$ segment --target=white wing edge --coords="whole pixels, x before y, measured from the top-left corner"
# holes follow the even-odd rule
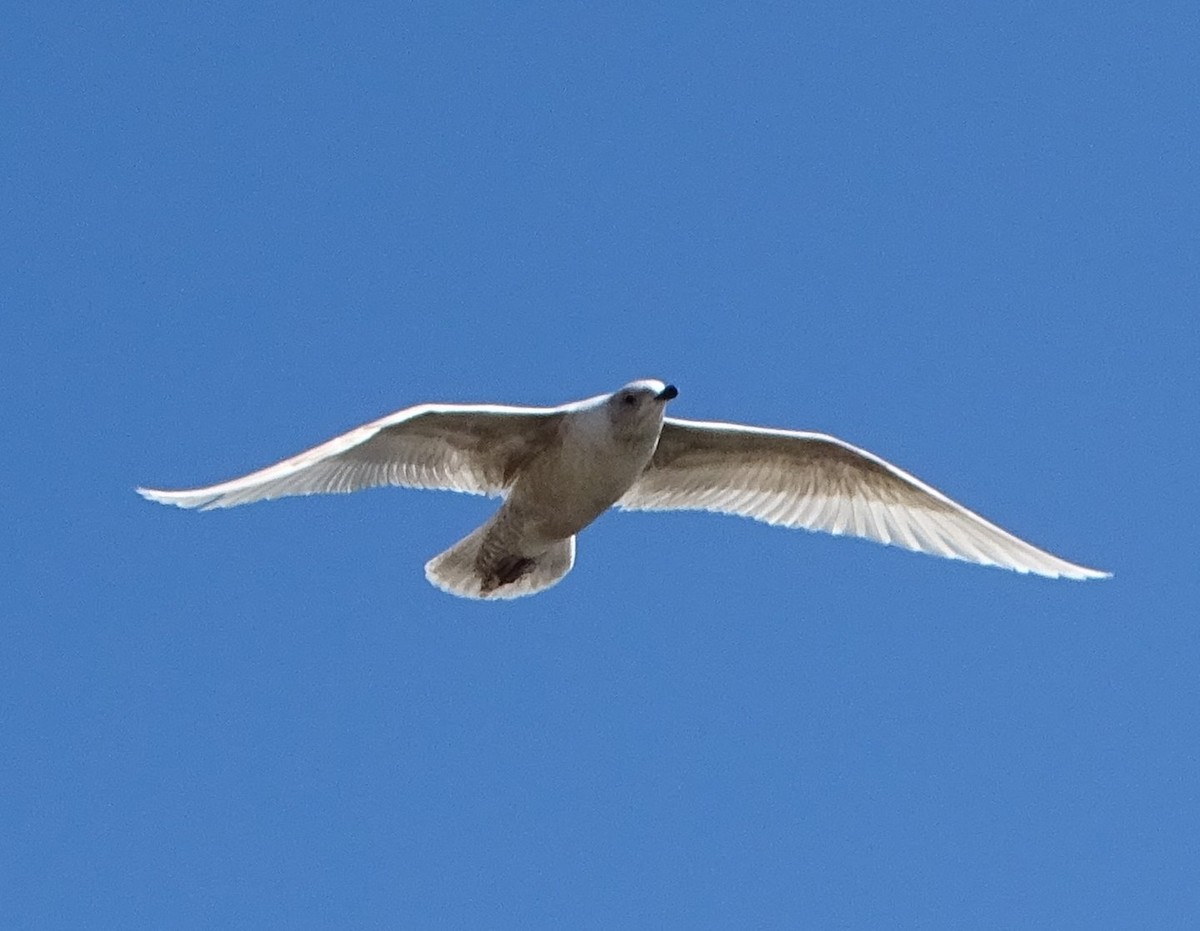
[[[279,497],[289,494],[310,494],[316,491],[288,491],[287,481],[319,465],[326,464],[339,455],[367,441],[384,429],[429,413],[494,414],[510,414],[531,415],[557,413],[561,408],[490,405],[422,404],[398,411],[358,427],[289,458],[251,473],[215,485],[173,491],[141,487],[134,488],[146,500],[187,509],[205,510],[232,506],[249,501]],[[474,494],[486,493],[467,484],[439,483],[438,488]],[[279,489],[263,495],[255,494],[256,490],[270,484],[277,484]],[[350,491],[355,489],[348,485],[323,489],[321,493]]]
[[[936,512],[924,512],[901,506],[899,511],[910,520],[907,527],[888,506],[862,499],[841,498],[842,508],[816,507],[800,507],[800,511],[809,522],[818,515],[835,519],[830,527],[795,521],[796,506],[780,512],[778,507],[768,508],[768,516],[723,508],[720,504],[672,507],[653,503],[635,504],[622,499],[616,505],[623,510],[660,510],[697,509],[736,514],[770,524],[836,535],[851,535],[917,552],[1055,578],[1084,579],[1112,578],[1113,573],[1073,564],[1020,538],[989,521],[909,473],[874,454],[828,434],[763,427],[726,422],[664,418],[664,423],[684,428],[698,428],[726,433],[746,433],[782,438],[818,441],[838,446],[877,465],[901,481],[944,505],[966,522],[951,528],[938,528]],[[1026,563],[1017,562],[1019,554],[1027,559]],[[959,531],[959,539],[952,537],[955,530]]]

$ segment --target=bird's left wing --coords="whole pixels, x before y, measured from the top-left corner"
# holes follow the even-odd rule
[[[561,409],[480,405],[422,405],[402,410],[362,426],[267,468],[220,484],[177,492],[140,488],[136,490],[150,500],[186,508],[212,509],[292,495],[349,492],[373,486],[394,485],[502,496],[521,467],[553,440],[563,415]]]
[[[1105,577],[1109,574],[1069,563],[1010,534],[886,461],[833,437],[820,434],[666,418],[654,457],[633,486],[617,504],[627,510],[697,509],[740,515],[777,525],[856,536],[935,555],[1048,576],[1080,579]]]

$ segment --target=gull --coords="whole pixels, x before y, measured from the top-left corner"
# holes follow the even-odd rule
[[[577,534],[612,506],[625,510],[701,510],[748,517],[768,524],[855,536],[939,556],[1055,578],[1094,579],[1111,574],[1070,563],[1005,531],[885,460],[830,435],[664,416],[666,404],[679,395],[676,387],[655,379],[633,380],[615,392],[555,407],[423,404],[392,413],[266,468],[219,484],[180,492],[137,488],[146,499],[183,508],[214,509],[294,495],[349,492],[384,485],[457,491],[503,498],[503,504],[485,523],[425,565],[428,581],[450,594],[475,599],[508,599],[536,593],[557,583],[573,568]]]

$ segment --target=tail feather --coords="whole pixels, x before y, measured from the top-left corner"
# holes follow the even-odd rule
[[[575,540],[573,536],[537,553],[492,552],[492,545],[484,553],[484,541],[492,527],[486,524],[428,562],[425,567],[426,578],[435,586],[457,596],[476,599],[510,599],[533,594],[554,585],[570,571],[574,564]]]

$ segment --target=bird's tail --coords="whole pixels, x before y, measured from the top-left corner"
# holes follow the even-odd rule
[[[575,538],[558,541],[546,549],[529,554],[512,551],[511,547],[498,546],[493,526],[489,522],[428,562],[425,567],[426,578],[435,586],[457,596],[478,599],[510,599],[532,594],[554,585],[570,571],[574,564]]]

